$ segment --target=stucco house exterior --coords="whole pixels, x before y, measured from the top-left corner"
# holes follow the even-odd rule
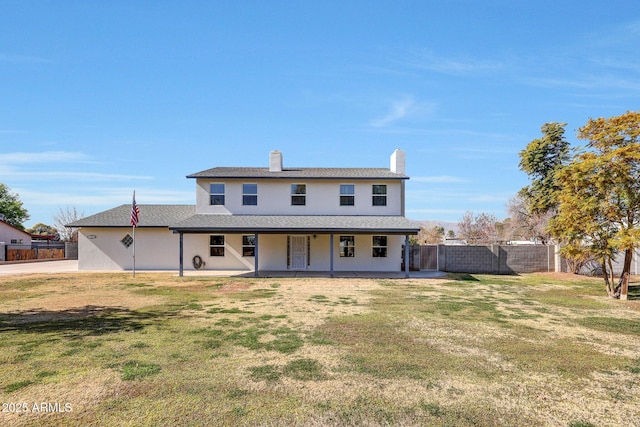
[[[0,218],[0,243],[8,245],[31,245],[32,239],[31,235],[25,231],[21,230],[17,228]]]
[[[402,249],[409,236],[418,234],[419,226],[405,217],[405,156],[405,151],[395,150],[391,156],[389,168],[284,168],[282,152],[276,151],[269,153],[269,167],[217,167],[188,175],[196,184],[196,205],[139,205],[139,221],[135,236],[136,269],[193,270],[237,270],[250,272],[294,270],[327,272],[332,275],[336,271],[400,272],[406,255]],[[127,270],[133,267],[132,247],[131,204],[117,207],[76,221],[67,226],[79,228],[79,270]]]
[[[17,228],[0,218],[0,262],[6,261],[6,249],[12,245],[30,246],[32,242],[32,238],[30,234]]]

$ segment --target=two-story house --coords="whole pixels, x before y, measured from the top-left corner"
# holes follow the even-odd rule
[[[331,275],[336,271],[399,271],[406,256],[402,249],[409,237],[418,233],[419,227],[404,216],[405,190],[405,152],[397,149],[391,156],[389,168],[284,168],[282,154],[278,151],[271,151],[268,167],[218,167],[189,175],[196,183],[196,205],[139,205],[140,221],[136,230],[136,268],[141,269],[178,269],[182,275],[183,269],[230,270],[254,271],[257,276],[260,271],[301,270],[327,272]],[[133,265],[131,246],[133,241],[129,224],[130,204],[121,206],[77,221],[68,226],[79,227],[79,268],[83,270],[130,269]]]

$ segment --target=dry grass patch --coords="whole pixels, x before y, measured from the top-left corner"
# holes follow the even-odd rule
[[[169,274],[127,274],[123,273],[0,277],[0,402],[67,402],[74,407],[70,413],[0,413],[1,425],[345,425],[521,426],[536,425],[640,425],[640,358],[639,301],[608,301],[598,280],[550,275],[498,276],[455,275],[444,280],[300,279],[177,278]]]

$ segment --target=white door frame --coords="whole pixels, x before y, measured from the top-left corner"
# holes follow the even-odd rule
[[[308,261],[307,244],[308,236],[304,235],[291,235],[289,241],[290,239],[290,264],[289,268],[292,270],[306,270]]]

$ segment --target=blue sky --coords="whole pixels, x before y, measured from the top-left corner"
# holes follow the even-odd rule
[[[0,180],[18,194],[32,217],[25,225],[51,222],[60,209],[73,206],[89,215],[130,201],[134,189],[139,203],[195,203],[195,183],[184,176],[215,166],[267,166],[269,150],[283,151],[285,167],[388,167],[390,154],[397,147],[407,152],[407,216],[413,219],[457,222],[466,211],[491,213],[504,219],[506,203],[528,180],[518,169],[518,152],[540,135],[540,126],[550,121],[567,122],[567,138],[576,146],[575,132],[591,117],[609,117],[640,108],[640,4],[637,0],[523,1],[508,0],[412,1],[22,1],[0,0]]]

